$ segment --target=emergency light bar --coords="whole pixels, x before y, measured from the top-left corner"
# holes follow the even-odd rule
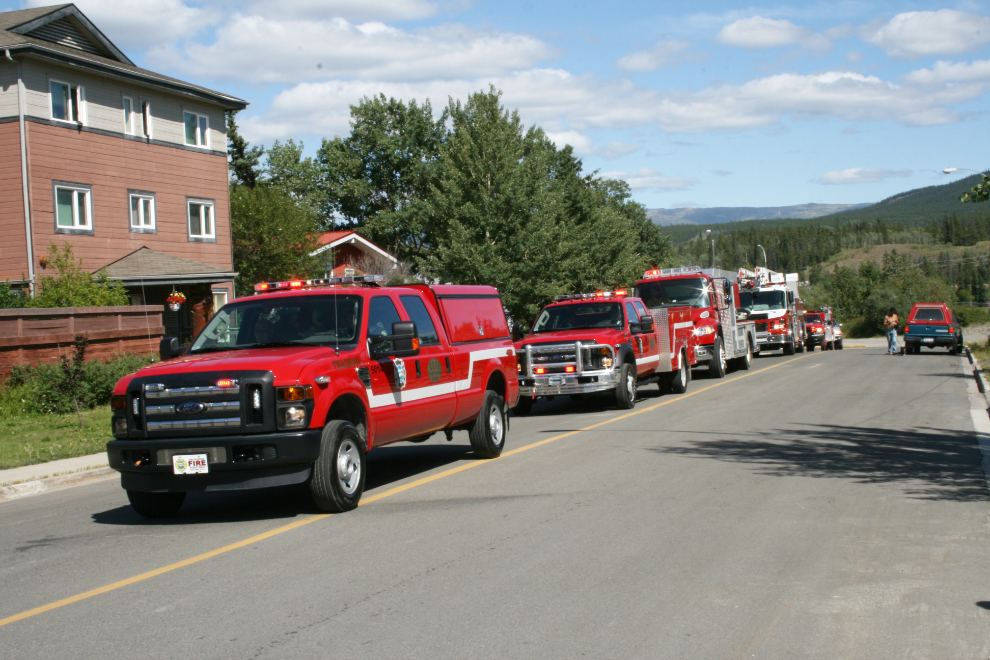
[[[693,274],[702,272],[702,269],[698,266],[689,266],[685,267],[664,269],[655,269],[644,271],[644,279],[648,279]]]
[[[570,294],[558,295],[553,299],[557,302],[571,300],[582,300],[605,299],[623,297],[627,295],[627,291],[622,289],[612,291],[601,291],[593,293]]]
[[[259,292],[281,291],[306,288],[334,286],[350,284],[364,284],[375,285],[386,280],[383,275],[362,275],[360,276],[352,276],[328,278],[261,283],[254,285],[254,291]]]

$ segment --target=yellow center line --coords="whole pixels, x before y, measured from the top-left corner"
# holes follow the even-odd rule
[[[334,514],[318,514],[276,528],[229,545],[150,571],[1,619],[0,627],[140,582],[245,547],[326,518]],[[520,447],[502,454],[502,459],[584,432],[651,411],[719,387],[815,355],[809,354],[799,358],[795,358],[725,380],[677,397],[594,424]],[[366,505],[481,465],[493,465],[493,461],[477,460],[388,490],[362,499],[359,505]]]

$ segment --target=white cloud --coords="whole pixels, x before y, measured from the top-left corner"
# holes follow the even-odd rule
[[[668,40],[659,42],[651,49],[632,53],[618,60],[618,64],[623,70],[638,72],[645,72],[657,70],[665,66],[670,66],[684,61],[688,59],[698,59],[697,55],[693,56],[686,52],[690,47],[690,43],[685,41]]]
[[[114,44],[123,50],[132,49],[142,49],[152,45],[167,43],[191,37],[200,30],[208,27],[219,18],[215,12],[188,6],[180,0],[142,0],[138,10],[132,0],[76,0],[75,4]],[[53,4],[51,0],[27,0],[26,7],[48,6]]]
[[[592,154],[599,155],[607,159],[613,159],[633,153],[640,149],[640,145],[618,141],[612,141],[600,146],[595,144],[591,138],[577,131],[562,131],[558,132],[547,132],[548,138],[554,142],[558,148],[562,148],[566,145],[570,145],[576,154],[583,155],[588,155]]]
[[[909,82],[921,85],[939,85],[949,83],[984,81],[990,80],[990,60],[979,60],[969,63],[962,62],[956,63],[939,61],[930,69],[921,69],[913,71],[906,75],[904,79]]]
[[[749,49],[763,49],[789,45],[799,45],[808,49],[825,50],[831,46],[829,39],[806,28],[794,24],[788,20],[764,18],[760,15],[736,21],[722,28],[716,36],[716,40],[726,45]]]
[[[817,183],[827,185],[868,183],[875,183],[888,178],[906,178],[914,173],[910,170],[890,170],[874,168],[851,168],[846,170],[829,172],[818,178]]]
[[[283,83],[336,79],[360,79],[413,81],[497,75],[510,71],[528,68],[555,55],[554,49],[538,39],[522,34],[490,32],[455,24],[446,24],[413,32],[401,30],[378,22],[355,24],[342,19],[314,21],[289,19],[281,20],[237,14],[216,30],[216,39],[210,44],[187,43],[180,49],[174,46],[157,48],[149,51],[149,60],[159,67],[181,71],[184,75],[217,79],[236,79],[251,83]]]
[[[687,189],[699,183],[698,179],[691,177],[666,176],[660,171],[648,167],[644,167],[632,172],[605,172],[600,175],[602,178],[621,179],[626,181],[633,190],[646,190],[656,192],[666,192]]]
[[[333,17],[354,20],[378,20],[399,21],[425,18],[437,14],[438,8],[436,3],[423,0],[280,0],[276,3],[269,0],[249,0],[242,5],[244,11],[254,14],[283,18],[325,19]]]
[[[978,49],[990,40],[990,17],[948,9],[943,9],[936,11],[921,11],[900,13],[888,22],[877,27],[865,27],[862,34],[864,40],[879,46],[889,55],[901,58],[913,58],[936,55],[954,54]]]

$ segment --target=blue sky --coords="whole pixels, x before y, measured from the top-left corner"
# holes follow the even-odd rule
[[[525,124],[540,124],[559,145],[572,144],[587,168],[630,181],[636,200],[654,208],[874,202],[907,189],[950,181],[942,167],[986,169],[987,93],[990,82],[990,2],[830,2],[802,4],[587,2],[432,0],[78,0],[78,7],[140,66],[237,95],[252,103],[240,118],[243,133],[255,144],[270,145],[275,139],[302,139],[311,153],[323,137],[348,133],[349,105],[370,94],[432,100],[434,108],[493,84],[504,92],[505,106],[518,109]],[[5,10],[53,3],[0,0]]]

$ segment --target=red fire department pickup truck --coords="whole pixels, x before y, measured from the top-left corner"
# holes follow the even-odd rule
[[[682,345],[675,346],[675,350],[681,352],[671,360],[672,367],[679,370],[672,380],[676,385],[690,378],[690,367],[707,364],[711,377],[723,378],[730,363],[740,369],[749,370],[754,354],[759,352],[754,323],[745,319],[740,307],[739,285],[735,274],[717,269],[704,270],[695,266],[678,268],[648,270],[637,284],[634,291],[645,302],[660,327],[672,322],[672,328],[683,328],[688,340]],[[685,319],[675,323],[669,320],[675,314]]]
[[[619,409],[629,409],[635,405],[638,386],[660,380],[662,372],[670,372],[671,346],[684,346],[688,336],[680,330],[680,323],[691,318],[687,311],[682,318],[675,312],[665,324],[658,326],[640,299],[626,296],[626,290],[613,291],[555,296],[555,302],[543,308],[524,340],[521,326],[514,328],[518,361],[520,396],[515,409],[518,415],[528,414],[536,398],[566,394],[576,396],[613,391]],[[662,385],[671,382],[668,376]],[[684,381],[680,392],[688,384]]]
[[[515,353],[498,291],[490,286],[416,285],[382,288],[379,275],[256,284],[257,295],[233,301],[219,310],[187,349],[180,352],[176,338],[164,338],[161,349],[163,361],[121,379],[114,389],[112,429],[115,439],[107,443],[110,466],[121,473],[121,483],[136,511],[149,518],[173,514],[181,507],[187,492],[273,487],[307,482],[317,507],[326,511],[347,511],[357,506],[365,484],[365,452],[400,440],[421,441],[438,431],[467,430],[474,453],[489,459],[501,454],[508,429],[508,411],[518,397]]]

